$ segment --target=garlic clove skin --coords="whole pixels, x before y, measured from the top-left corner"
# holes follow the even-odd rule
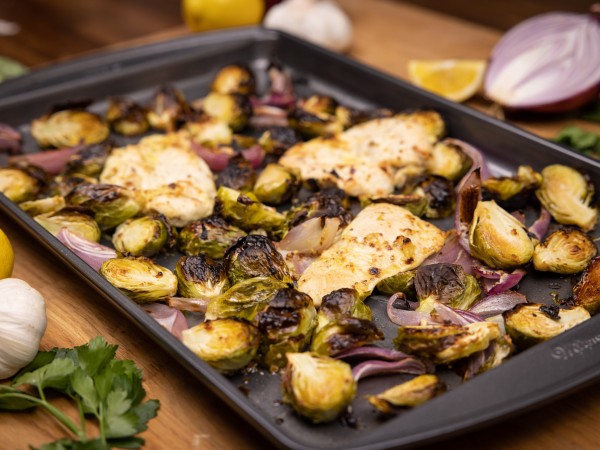
[[[45,333],[47,322],[45,302],[40,293],[24,281],[14,278],[0,279],[0,380],[10,377],[33,360],[38,351],[41,338]]]
[[[266,28],[278,29],[296,35],[316,44],[323,46],[332,50],[341,52],[346,50],[351,46],[353,31],[351,21],[344,11],[332,0],[287,0],[272,7],[266,15],[263,24]]]

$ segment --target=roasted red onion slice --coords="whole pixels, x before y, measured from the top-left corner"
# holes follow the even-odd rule
[[[0,152],[5,152],[14,155],[21,153],[22,149],[21,148],[22,137],[20,133],[15,129],[9,125],[0,123]]]
[[[467,311],[463,310],[455,309],[440,302],[435,302],[435,313],[439,318],[441,322],[446,323],[448,322],[453,324],[460,325],[467,325],[471,323],[484,321],[484,319],[475,313],[471,311]]]
[[[241,152],[244,159],[251,163],[253,168],[256,169],[260,166],[265,156],[265,152],[260,145],[255,145],[243,150]]]
[[[36,153],[29,153],[9,158],[9,163],[18,163],[23,161],[41,168],[50,175],[57,175],[63,170],[70,157],[83,148],[83,146],[76,146],[53,150],[48,150]]]
[[[472,164],[468,172],[463,177],[457,186],[457,191],[459,191],[465,182],[474,171],[479,170],[481,180],[485,180],[490,177],[490,171],[483,155],[480,150],[477,149],[471,145],[461,140],[452,138],[448,138],[443,141],[448,144],[458,147],[472,160]]]
[[[287,111],[278,107],[266,105],[259,105],[254,107],[253,114],[250,120],[250,125],[256,128],[266,128],[276,126],[288,126],[288,122]]]
[[[387,361],[375,360],[365,361],[355,366],[352,370],[352,372],[356,381],[370,376],[387,374],[390,373],[400,373],[418,375],[430,372],[432,371],[432,365],[412,357],[409,357],[398,361]]]
[[[205,313],[207,309],[208,304],[214,299],[210,298],[197,298],[175,297],[168,297],[167,302],[168,306],[184,311],[197,312]]]
[[[551,216],[549,212],[543,207],[541,207],[540,214],[538,218],[527,230],[532,234],[541,242],[545,237],[548,231],[549,226],[551,222]]]
[[[522,294],[510,290],[497,294],[488,296],[483,299],[474,305],[468,311],[474,313],[484,318],[486,318],[500,314],[511,309],[515,306],[522,303],[527,303],[527,298]]]
[[[117,254],[115,250],[101,244],[84,239],[71,232],[66,228],[62,228],[57,235],[57,238],[74,253],[90,266],[96,270],[99,270],[103,262],[109,259],[116,258]]]
[[[454,216],[455,228],[458,238],[459,244],[470,254],[470,250],[468,236],[470,225],[473,219],[476,206],[481,199],[481,178],[479,169],[476,169],[461,182],[461,186],[458,191],[456,208]]]
[[[216,171],[222,171],[229,163],[230,158],[235,155],[227,147],[223,148],[212,148],[192,141],[191,147],[197,155],[204,160],[211,170]]]
[[[475,275],[474,267],[481,264],[478,260],[472,257],[459,243],[457,233],[453,229],[448,234],[445,242],[442,248],[439,252],[431,256],[424,261],[421,265],[426,265],[442,263],[461,265],[463,268],[466,274]]]
[[[357,347],[343,352],[335,356],[336,359],[375,359],[389,361],[398,361],[410,357],[408,354],[394,349],[372,346],[364,346],[360,347]]]
[[[147,303],[141,306],[146,311],[162,326],[179,339],[181,339],[183,330],[189,329],[185,316],[177,309],[173,308],[161,303]]]
[[[402,326],[418,325],[432,323],[434,322],[429,313],[405,309],[394,308],[394,304],[401,293],[399,294],[395,294],[390,297],[387,303],[387,315],[390,320],[397,325]]]
[[[511,289],[516,286],[527,273],[526,270],[518,268],[510,272],[500,271],[500,278],[490,278],[488,277],[484,279],[483,286],[487,296],[498,294]],[[488,280],[497,280],[491,282]]]
[[[320,254],[332,245],[340,227],[340,219],[336,217],[315,217],[304,222],[292,228],[278,244],[277,249],[284,251],[295,251],[308,254]]]

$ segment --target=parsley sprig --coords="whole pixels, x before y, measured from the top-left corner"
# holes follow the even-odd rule
[[[157,400],[144,400],[146,393],[142,385],[142,373],[133,361],[114,359],[118,346],[109,344],[101,337],[96,337],[87,344],[70,349],[60,348],[39,352],[33,361],[16,375],[11,385],[0,385],[0,410],[24,410],[35,407],[43,407],[71,432],[75,439],[62,439],[42,446],[40,450],[106,450],[112,448],[139,448],[144,444],[144,440],[134,436],[147,429],[147,422],[156,415],[159,405]],[[78,424],[47,400],[46,393],[48,389],[57,391],[67,396],[76,403],[79,414]],[[97,421],[100,435],[96,437],[87,436],[86,423],[89,417]],[[33,395],[25,390],[19,389],[29,385],[37,389],[37,395]]]

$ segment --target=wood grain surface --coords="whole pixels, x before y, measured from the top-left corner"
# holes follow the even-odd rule
[[[120,345],[119,357],[132,359],[143,369],[149,398],[160,398],[161,408],[157,418],[152,420],[148,431],[142,435],[147,441],[146,449],[267,449],[273,447],[204,386],[187,373],[173,358],[154,344],[117,311],[7,217],[0,212],[0,227],[6,232],[14,246],[16,256],[14,276],[26,280],[43,294],[47,302],[48,328],[41,345],[43,349],[79,345],[99,334]],[[409,59],[444,58],[486,58],[500,35],[499,31],[411,5],[385,0],[338,0],[351,16],[355,26],[355,37],[351,55],[386,72],[402,77],[406,77],[406,64]],[[531,450],[600,449],[600,431],[596,425],[600,412],[600,384],[596,383],[564,398],[514,419],[424,448],[512,450]],[[36,446],[64,436],[64,431],[42,411],[31,413],[0,413],[0,449],[25,449],[30,444]],[[140,34],[113,40],[109,39],[111,20],[104,20],[104,37],[98,42],[119,46],[153,41],[187,33],[183,27],[164,22],[157,16],[156,32],[137,41],[120,42]],[[548,137],[573,120],[563,117],[518,121],[519,125]],[[66,45],[54,55],[56,59],[88,52],[95,46],[79,47]],[[469,105],[485,110],[491,107],[483,99],[474,99]],[[27,48],[29,44],[25,40],[13,48]],[[600,128],[579,122],[586,127],[600,132]],[[32,56],[31,61],[43,62],[39,56]]]

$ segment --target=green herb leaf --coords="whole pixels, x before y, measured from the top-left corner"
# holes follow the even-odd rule
[[[558,142],[564,144],[593,157],[597,157],[596,152],[600,153],[600,135],[588,131],[574,125],[570,125],[562,129],[555,139]]]
[[[24,397],[26,394],[19,390],[5,385],[0,385],[0,410],[11,410],[15,411],[28,409],[37,406],[37,402],[31,399]]]
[[[22,374],[13,381],[13,386],[18,386],[26,384],[32,385],[44,389],[49,387],[60,390],[64,390],[69,384],[71,374],[75,371],[76,365],[71,359],[63,358],[55,358],[52,362],[33,371]]]
[[[81,346],[75,348],[80,367],[88,374],[93,376],[98,372],[106,367],[115,356],[117,348],[117,345],[108,344],[103,337],[98,336],[90,341],[89,344]]]
[[[111,447],[127,449],[132,449],[141,448],[145,443],[144,439],[133,437],[128,438],[108,439],[108,443]]]
[[[95,389],[92,377],[86,373],[79,367],[71,376],[71,388],[81,399],[84,408],[84,412],[89,413],[95,413],[98,411],[99,403],[98,395]]]

